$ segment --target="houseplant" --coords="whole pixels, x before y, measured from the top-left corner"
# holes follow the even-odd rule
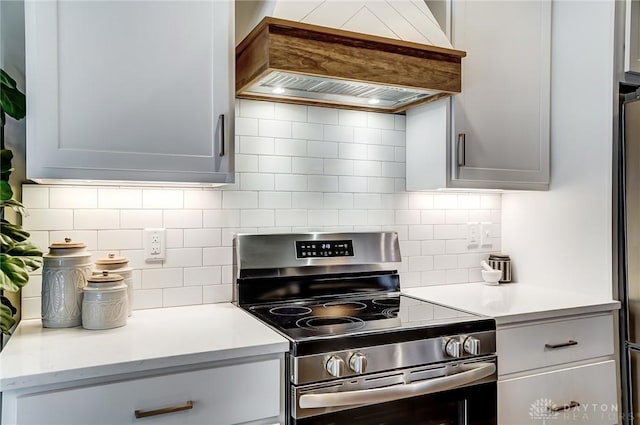
[[[9,178],[14,169],[11,162],[13,157],[11,150],[5,148],[5,136],[4,129],[7,114],[17,120],[24,118],[26,111],[26,104],[25,95],[17,89],[16,82],[4,70],[0,69],[0,216],[0,332],[4,334],[8,333],[15,323],[14,315],[17,311],[8,298],[3,295],[5,291],[16,292],[26,285],[29,279],[29,273],[42,266],[42,252],[28,240],[30,235],[18,224],[5,219],[5,208],[9,208],[17,214],[24,215],[26,210],[23,205],[13,198],[13,191],[9,183]]]

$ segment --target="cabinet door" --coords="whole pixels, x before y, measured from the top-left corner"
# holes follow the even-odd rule
[[[35,180],[56,179],[223,183],[233,181],[233,90],[234,85],[233,34],[234,6],[231,0],[180,1],[27,0],[25,12],[26,29],[27,133],[27,177]]]
[[[615,360],[601,362],[549,372],[536,374],[514,379],[498,381],[498,423],[502,425],[548,424],[582,424],[605,425],[618,423],[618,415]]]
[[[462,93],[453,97],[452,132],[452,146],[453,186],[513,189],[547,189],[549,180],[550,94],[550,59],[551,1],[452,1],[452,42],[455,47],[468,53],[462,64]]]
[[[640,0],[626,0],[626,11],[625,34],[625,71],[628,72],[640,73]]]
[[[224,425],[259,421],[270,417],[270,423],[277,422],[282,401],[280,358],[196,371],[55,391],[15,396],[10,393],[3,394],[3,424],[44,424],[55,425],[90,424],[119,425],[139,423],[158,425],[163,424],[194,424]],[[135,412],[147,412],[166,408],[177,408],[176,411],[137,418]],[[193,402],[192,409],[185,408],[189,401]]]

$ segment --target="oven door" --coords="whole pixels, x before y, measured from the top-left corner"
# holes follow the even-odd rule
[[[294,425],[449,425],[495,425],[497,421],[497,395],[495,359],[489,361],[485,359],[481,362],[465,363],[450,363],[445,365],[421,367],[323,383],[292,388],[290,423]]]

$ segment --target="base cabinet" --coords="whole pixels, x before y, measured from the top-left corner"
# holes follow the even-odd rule
[[[548,423],[559,424],[581,424],[606,425],[618,423],[618,412],[616,396],[615,360],[611,360],[597,363],[529,375],[519,378],[498,381],[499,424],[519,424],[519,425]]]
[[[190,424],[225,425],[241,423],[260,424],[274,424],[280,421],[282,401],[282,358],[272,358],[192,371],[116,382],[37,392],[27,391],[10,391],[2,394],[2,424],[64,425],[109,424]]]
[[[557,424],[578,424],[607,425],[619,423],[619,418],[616,373],[616,364],[614,357],[613,315],[610,312],[499,326],[497,330],[498,372],[498,425]]]

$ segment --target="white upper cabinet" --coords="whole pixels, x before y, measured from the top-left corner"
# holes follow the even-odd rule
[[[26,34],[27,128],[27,177],[39,181],[54,179],[88,180],[97,183],[109,181],[192,183],[233,183],[234,78],[233,1],[175,1],[119,1],[27,0],[25,8]]]
[[[462,63],[462,93],[452,98],[450,107],[445,101],[423,106],[407,111],[407,189],[412,190],[448,188],[519,189],[548,190],[550,163],[550,109],[551,1],[456,1],[451,4],[452,23],[451,28],[454,48],[468,52]]]

